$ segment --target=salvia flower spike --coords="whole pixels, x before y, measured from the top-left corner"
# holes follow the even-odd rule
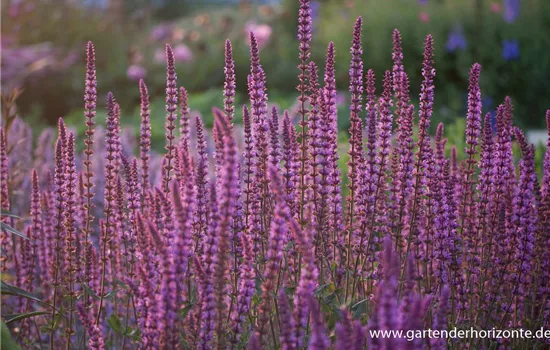
[[[224,55],[223,105],[213,108],[213,129],[192,110],[187,89],[177,86],[174,51],[167,45],[165,149],[156,154],[152,140],[150,94],[143,79],[136,87],[141,99],[138,143],[121,124],[121,108],[110,91],[106,96],[106,125],[96,125],[97,87],[94,46],[88,42],[84,83],[84,136],[80,137],[60,118],[56,130],[42,131],[32,152],[29,127],[19,118],[0,127],[0,173],[2,293],[11,287],[27,291],[32,299],[2,295],[2,318],[18,343],[31,348],[144,349],[361,349],[365,348],[413,349],[545,347],[540,339],[413,339],[373,337],[373,331],[447,330],[468,325],[478,329],[546,329],[550,324],[550,228],[550,151],[546,149],[542,162],[526,134],[514,124],[514,107],[509,96],[496,108],[496,126],[491,111],[482,117],[481,65],[471,64],[463,142],[454,144],[442,122],[432,131],[435,97],[434,39],[430,34],[425,38],[419,99],[411,99],[401,34],[397,29],[392,34],[391,70],[376,72],[363,66],[362,17],[356,19],[351,40],[347,113],[337,113],[341,94],[337,91],[336,45],[328,43],[323,70],[311,59],[313,2],[300,0],[298,12],[298,107],[285,111],[267,102],[267,73],[261,64],[259,40],[249,32],[250,70],[246,81],[250,100],[242,106],[236,104],[238,63],[231,42],[219,43]],[[338,130],[340,118],[349,118],[349,130]],[[242,110],[243,127],[234,124]],[[376,74],[380,76],[381,90],[376,90]],[[550,133],[550,110],[545,116]],[[29,200],[20,194],[27,188]]]

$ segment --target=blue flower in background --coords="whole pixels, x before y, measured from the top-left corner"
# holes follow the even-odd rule
[[[428,2],[428,0],[418,0],[419,4],[423,6],[427,4]]]
[[[505,60],[510,61],[518,59],[520,55],[519,42],[516,40],[504,40],[502,43],[502,55]]]
[[[319,15],[321,6],[319,2],[320,1],[312,0],[310,4],[311,12],[311,16],[312,22],[315,22]]]
[[[320,1],[314,0],[310,3],[311,12],[312,30],[312,32],[316,32],[316,26],[318,22],[318,20],[320,16],[320,8],[321,6],[319,2]]]
[[[446,46],[447,51],[450,52],[454,52],[458,50],[463,50],[467,47],[467,42],[462,30],[462,26],[458,26],[449,33],[449,34]]]
[[[509,23],[513,23],[519,15],[520,5],[520,0],[504,0],[504,8],[503,17],[505,21]]]

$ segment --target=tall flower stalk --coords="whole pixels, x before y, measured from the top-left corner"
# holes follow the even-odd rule
[[[258,33],[249,33],[250,67],[247,83],[250,104],[242,106],[243,132],[236,123],[237,64],[230,41],[225,41],[223,105],[212,110],[213,130],[208,129],[209,116],[195,116],[188,92],[176,83],[175,64],[176,51],[167,46],[165,150],[157,154],[152,141],[149,93],[144,79],[138,84],[141,101],[138,143],[120,123],[121,110],[112,93],[107,94],[105,130],[95,124],[97,89],[94,46],[88,42],[84,106],[84,148],[78,147],[78,135],[60,119],[53,153],[53,130],[42,132],[36,150],[31,150],[30,127],[17,117],[0,128],[0,172],[2,263],[2,318],[22,346],[38,348],[49,342],[49,348],[194,349],[355,349],[370,348],[398,349],[495,348],[545,348],[540,339],[479,339],[471,340],[375,338],[373,331],[420,332],[427,329],[442,331],[467,324],[480,329],[522,328],[533,332],[550,325],[549,225],[550,219],[550,150],[538,168],[536,149],[514,122],[513,101],[508,97],[496,108],[496,129],[489,111],[482,120],[480,64],[471,65],[464,146],[454,144],[442,122],[430,133],[434,104],[434,41],[426,36],[419,100],[411,100],[400,31],[393,31],[392,69],[381,74],[382,89],[377,93],[375,70],[363,68],[362,17],[355,21],[350,51],[349,88],[349,137],[344,160],[338,121],[336,44],[328,43],[322,78],[310,54],[312,17],[317,3],[302,0],[298,12],[299,78],[297,108],[288,110],[267,103],[267,73],[261,63]],[[20,194],[27,189],[30,201]]]

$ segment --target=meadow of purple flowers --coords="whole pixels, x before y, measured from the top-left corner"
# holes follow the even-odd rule
[[[191,118],[186,89],[177,85],[172,47],[166,46],[167,61],[165,155],[152,154],[149,100],[146,83],[141,79],[141,122],[139,148],[125,142],[119,121],[120,109],[112,92],[107,93],[105,139],[99,143],[95,122],[97,91],[94,44],[88,42],[84,121],[87,127],[84,140],[78,140],[60,118],[54,152],[49,149],[55,136],[48,129],[40,136],[33,156],[32,141],[19,142],[26,128],[16,121],[1,127],[2,286],[2,318],[16,341],[27,348],[152,349],[201,348],[364,349],[529,348],[545,346],[542,339],[428,339],[370,338],[369,330],[441,330],[453,327],[483,329],[550,328],[550,140],[545,154],[542,181],[535,172],[534,147],[513,123],[513,107],[508,97],[496,110],[496,133],[491,126],[490,113],[483,117],[479,81],[482,66],[473,63],[470,73],[464,161],[458,162],[456,148],[447,156],[443,124],[438,125],[435,138],[429,134],[434,98],[433,38],[428,34],[425,41],[422,85],[418,106],[412,105],[398,30],[393,31],[393,69],[383,74],[383,91],[377,92],[373,70],[363,71],[361,40],[362,19],[358,17],[353,30],[349,76],[350,107],[349,158],[346,169],[339,168],[334,44],[328,43],[323,80],[319,80],[318,65],[310,60],[311,12],[309,0],[301,0],[298,27],[299,55],[299,126],[294,126],[288,113],[267,106],[266,80],[255,35],[250,33],[249,105],[242,106],[244,140],[240,146],[234,128],[236,82],[231,42],[225,41],[224,108],[213,108],[215,154],[208,153],[207,132],[200,117]],[[513,139],[518,143],[521,155],[517,167],[514,160]],[[27,183],[32,190],[28,197],[16,193]],[[83,155],[76,153],[77,143],[84,143]],[[32,164],[33,170],[25,174],[23,163]],[[545,114],[550,133],[550,110]]]

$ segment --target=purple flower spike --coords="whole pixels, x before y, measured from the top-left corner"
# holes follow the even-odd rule
[[[49,248],[43,225],[41,202],[41,194],[39,186],[39,180],[37,171],[33,169],[31,177],[32,177],[31,209],[30,212],[32,223],[33,248],[38,256],[38,266],[41,272],[47,277],[48,266]],[[31,288],[26,289],[31,291]]]
[[[214,275],[214,288],[217,305],[217,325],[216,329],[219,342],[223,342],[224,332],[224,321],[226,317],[225,302],[225,282],[228,278],[227,258],[229,253],[229,245],[230,243],[229,230],[236,207],[238,191],[237,176],[238,171],[237,148],[232,126],[228,118],[219,109],[213,108],[213,114],[222,134],[224,146],[224,163],[220,175],[218,188],[220,189],[219,197],[220,209],[220,222],[218,226],[217,233],[219,249],[218,252],[218,264],[216,267]]]
[[[381,208],[375,207],[376,218],[379,218],[377,223],[383,228],[387,227],[387,222],[383,219],[387,216],[385,208],[386,202],[386,180],[390,162],[390,155],[392,131],[393,116],[391,111],[392,103],[391,88],[392,90],[392,76],[390,71],[385,71],[383,86],[384,86],[382,95],[379,100],[379,107],[378,111],[379,115],[378,130],[379,133],[377,142],[378,152],[376,160],[376,164],[379,173],[377,187],[377,194],[374,198]]]
[[[262,349],[260,341],[258,335],[254,332],[252,332],[252,333],[249,340],[247,348],[249,350],[260,350]]]
[[[280,288],[278,297],[280,313],[281,321],[281,349],[286,350],[292,350],[296,349],[295,328],[295,321],[293,317],[291,312],[290,307],[287,296],[285,292],[285,288]]]
[[[307,181],[307,172],[309,165],[308,148],[309,144],[307,127],[309,122],[306,119],[307,111],[306,104],[310,99],[307,94],[315,93],[307,88],[317,77],[311,75],[310,66],[310,57],[311,55],[310,48],[312,36],[312,12],[310,0],[300,0],[298,16],[298,32],[297,36],[299,43],[299,61],[298,68],[300,72],[298,76],[299,82],[297,89],[300,94],[298,98],[299,106],[298,112],[301,118],[299,124],[301,128],[300,156],[299,181],[297,196],[299,200],[299,208],[300,220],[303,220],[303,211],[306,204],[306,192],[308,188]]]
[[[303,73],[307,68],[307,64],[310,58],[310,45],[312,36],[311,33],[312,26],[311,11],[311,7],[310,0],[300,0],[300,4],[298,18],[298,33],[299,49],[300,53],[299,57],[302,63],[303,67]]]
[[[482,106],[481,93],[479,85],[479,81],[481,70],[481,65],[475,62],[470,71],[468,102],[468,108],[466,132],[466,142],[468,146],[465,151],[471,158],[475,153],[475,149],[477,145],[481,129],[481,112]]]
[[[442,290],[438,303],[438,306],[434,316],[433,321],[432,329],[437,330],[447,330],[447,315],[449,307],[450,289],[446,284]],[[434,338],[430,340],[432,349],[436,349],[441,350],[447,349],[447,340],[444,338]]]
[[[181,115],[180,120],[180,137],[182,145],[186,153],[188,152],[190,145],[190,110],[188,103],[188,92],[184,87],[180,87],[179,90],[180,114]]]
[[[374,214],[375,207],[374,209],[375,195],[378,190],[378,178],[380,175],[380,169],[377,163],[377,141],[379,136],[377,128],[378,126],[378,115],[376,99],[375,76],[373,70],[369,69],[367,73],[367,98],[366,105],[367,117],[366,121],[367,145],[364,186],[366,187],[364,190],[364,199],[365,211],[368,217]]]
[[[546,122],[548,133],[548,137],[546,145],[547,149],[546,150],[544,159],[543,164],[543,169],[542,192],[542,196],[550,200],[550,110],[546,110]]]
[[[292,216],[295,217],[297,213],[296,206],[296,201],[298,177],[298,172],[296,169],[299,163],[299,158],[298,150],[296,147],[296,142],[294,130],[294,126],[292,125],[288,111],[285,111],[283,120],[282,141],[283,139],[282,155],[284,171],[283,172],[284,183],[286,190],[286,202],[291,211]]]
[[[6,140],[6,136],[3,128],[0,126],[0,205],[2,210],[10,210],[10,205],[8,183],[8,160]],[[1,247],[7,252],[10,241],[8,233],[1,229],[0,238]],[[8,256],[0,256],[0,260],[1,264],[0,269],[2,272],[7,271],[8,266],[7,265]],[[1,218],[2,222],[7,222],[9,219],[5,216]]]
[[[354,237],[358,228],[357,224],[364,216],[362,212],[364,208],[360,204],[362,200],[361,174],[365,172],[365,162],[363,148],[363,127],[360,115],[362,109],[363,81],[363,63],[361,57],[362,53],[361,42],[362,18],[358,17],[355,23],[353,37],[352,46],[350,50],[352,57],[349,73],[350,77],[349,90],[351,95],[350,112],[350,129],[348,172],[349,184],[348,210],[347,214],[348,218],[347,228],[349,237]]]
[[[277,110],[277,107],[273,106],[272,108],[270,124],[269,131],[270,129],[270,146],[269,163],[275,167],[279,167],[280,159],[279,131],[279,114]]]
[[[105,348],[103,337],[100,329],[97,325],[93,325],[89,318],[87,311],[82,304],[78,304],[78,313],[83,325],[86,329],[86,331],[89,337],[88,341],[88,345],[91,350],[104,350]]]
[[[546,249],[546,248],[550,242],[550,110],[547,110],[546,115],[546,123],[548,131],[548,138],[546,146],[547,147],[543,162],[543,172],[541,196],[539,211],[539,229],[537,230],[536,241],[535,261],[539,261],[542,274],[540,278],[540,289],[542,293],[548,293],[550,290],[550,250]],[[547,303],[546,307],[545,322],[550,323],[550,303]]]
[[[431,35],[428,35],[425,40],[424,49],[424,57],[422,73],[423,79],[419,100],[420,105],[419,112],[419,143],[421,148],[429,147],[429,143],[426,144],[427,140],[427,135],[433,110],[434,94],[434,86],[435,70],[433,67],[433,39]]]
[[[533,258],[535,239],[534,235],[537,222],[537,218],[535,213],[532,209],[532,204],[536,201],[534,192],[537,181],[537,176],[535,170],[534,154],[535,150],[534,145],[527,143],[525,136],[518,127],[513,129],[522,152],[522,158],[519,165],[520,173],[520,177],[518,185],[518,191],[513,201],[516,215],[515,230],[516,243],[517,247],[515,259],[517,277],[515,279],[514,294],[517,293],[519,299],[518,303],[519,313],[521,314],[523,308],[521,306],[524,302],[532,282]]]
[[[177,118],[177,102],[178,96],[175,67],[175,63],[174,54],[172,48],[167,43],[166,48],[167,76],[166,83],[166,114],[165,134],[167,142],[166,145],[166,163],[163,167],[163,191],[168,194],[169,188],[169,183],[171,179],[171,170],[173,169],[173,165],[172,161],[175,156],[175,149],[174,140],[175,138],[174,131],[176,127],[175,123]]]
[[[195,217],[193,224],[193,233],[194,237],[197,242],[202,241],[202,237],[206,234],[207,227],[208,207],[208,193],[209,189],[208,182],[208,162],[207,145],[205,137],[204,125],[201,118],[197,115],[196,120],[197,148],[198,157],[195,180],[196,182],[196,196],[197,194]]]
[[[325,140],[327,149],[326,160],[327,161],[328,173],[326,177],[329,191],[327,201],[329,204],[329,227],[334,232],[340,232],[342,229],[342,223],[341,202],[342,204],[340,181],[340,171],[338,166],[339,156],[338,152],[337,129],[336,89],[335,72],[335,52],[334,43],[330,42],[327,49],[323,97],[323,119]],[[333,242],[333,244],[341,244],[341,242]]]
[[[270,179],[273,185],[275,193],[275,206],[273,218],[271,222],[269,238],[266,259],[267,259],[266,266],[264,273],[264,280],[261,287],[263,300],[259,309],[258,332],[261,341],[266,332],[266,327],[271,311],[273,299],[273,294],[277,294],[277,272],[280,267],[283,256],[285,234],[288,230],[287,222],[290,220],[290,214],[283,193],[283,188],[276,167],[272,166],[270,169]]]
[[[84,245],[87,246],[91,244],[88,239],[92,231],[93,214],[92,216],[93,205],[92,203],[94,195],[92,191],[93,185],[93,179],[92,162],[94,138],[95,128],[94,130],[95,123],[94,119],[96,114],[97,96],[97,83],[95,65],[95,52],[92,42],[88,42],[87,47],[87,56],[86,77],[84,101],[85,101],[84,110],[86,129],[86,138],[84,142],[86,147],[84,151],[85,159],[83,160],[85,181],[83,185],[85,189],[85,224],[83,229],[84,233]],[[86,265],[86,257],[84,254],[84,262]]]
[[[251,47],[250,51],[251,57],[251,68],[249,78],[249,92],[251,104],[252,130],[253,143],[256,150],[257,163],[256,164],[256,183],[265,188],[268,181],[267,174],[269,151],[269,140],[268,142],[269,124],[267,118],[267,99],[265,73],[260,63],[259,53],[256,39],[252,31],[250,34]]]
[[[74,289],[77,275],[79,272],[76,268],[76,236],[75,216],[76,184],[75,144],[74,133],[69,133],[67,139],[66,163],[65,178],[66,191],[65,192],[66,200],[65,223],[65,274],[66,272],[65,281],[66,294],[70,299],[69,307],[70,321],[74,316],[74,305],[76,297],[76,293]],[[72,334],[72,322],[69,321],[69,326],[66,331]],[[70,342],[70,338],[67,340]]]
[[[393,48],[392,55],[393,65],[392,72],[393,90],[396,101],[396,113],[399,117],[408,104],[410,99],[408,82],[402,61],[403,61],[402,42],[401,35],[399,31],[395,29],[392,36],[393,42]]]
[[[141,117],[140,136],[140,155],[141,161],[143,197],[145,198],[145,195],[150,187],[149,172],[149,168],[151,141],[151,126],[149,116],[150,116],[149,101],[149,96],[147,87],[144,81],[141,79],[139,84],[141,100],[141,106],[140,113]]]
[[[354,348],[353,347],[352,329],[351,318],[349,314],[346,309],[342,309],[344,310],[340,310],[340,321],[336,324],[335,329],[336,334],[335,349],[338,350],[342,350]]]
[[[310,294],[309,301],[311,312],[311,318],[312,326],[311,335],[308,347],[308,349],[313,350],[322,350],[330,348],[330,339],[328,338],[326,329],[323,320],[321,313],[320,307],[316,299]]]
[[[234,117],[235,105],[234,107],[235,99],[235,90],[236,86],[235,77],[235,66],[234,62],[231,42],[228,38],[225,42],[225,61],[224,72],[225,76],[224,87],[224,112],[228,117],[231,122]]]

